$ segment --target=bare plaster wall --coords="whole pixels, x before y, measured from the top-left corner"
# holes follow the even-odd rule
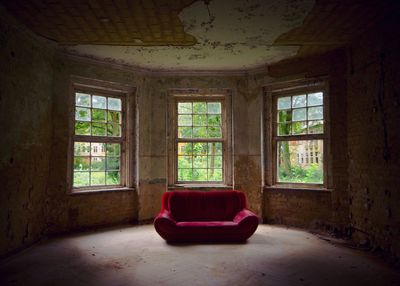
[[[32,34],[6,14],[3,8],[0,4],[0,134],[0,180],[2,184],[0,188],[0,256],[31,244],[42,237],[45,227],[46,205],[48,201],[45,191],[48,177],[52,127],[52,116],[51,118],[54,48]]]

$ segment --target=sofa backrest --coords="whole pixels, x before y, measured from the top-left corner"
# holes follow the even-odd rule
[[[246,203],[244,193],[237,191],[175,191],[170,194],[168,199],[169,201],[168,205],[172,215],[176,221],[232,221],[236,214],[244,208],[246,207]]]

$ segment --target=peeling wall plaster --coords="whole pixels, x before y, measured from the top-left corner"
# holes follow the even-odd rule
[[[272,46],[273,42],[281,35],[301,25],[304,19],[314,5],[314,0],[277,0],[273,1],[255,0],[212,0],[207,7],[203,1],[198,1],[183,10],[179,15],[184,25],[186,32],[196,37],[198,43],[193,46],[163,46],[151,47],[129,46],[81,45],[65,48],[68,52],[89,57],[150,69],[201,70],[236,70],[253,68],[265,65],[295,55],[299,47],[295,46]]]

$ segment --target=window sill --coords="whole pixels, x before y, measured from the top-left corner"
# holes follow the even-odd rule
[[[233,188],[232,186],[221,184],[175,184],[177,185],[172,185],[168,186],[168,190],[172,190],[187,189],[198,189],[202,190],[215,189],[221,189],[232,190]]]
[[[304,191],[319,192],[323,192],[330,193],[334,190],[332,189],[323,187],[315,186],[316,187],[311,186],[307,186],[301,187],[303,186],[284,185],[273,185],[271,186],[265,186],[263,189],[267,191],[272,191],[276,190],[278,191],[285,190],[292,191],[290,190],[297,191]]]
[[[135,191],[135,188],[121,187],[119,188],[113,188],[95,189],[86,189],[82,190],[76,189],[71,190],[70,195],[75,195],[94,194],[104,193],[121,192],[128,192]]]

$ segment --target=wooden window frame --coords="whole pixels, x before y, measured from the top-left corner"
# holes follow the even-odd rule
[[[330,144],[330,124],[329,101],[329,85],[326,77],[318,78],[294,80],[283,82],[276,82],[264,87],[264,136],[265,140],[264,145],[264,162],[265,166],[264,173],[264,186],[272,188],[285,188],[298,189],[327,190],[331,188],[331,179],[330,175],[331,171]],[[277,161],[278,156],[277,145],[279,141],[297,141],[300,140],[323,140],[323,184],[301,183],[278,182],[277,175]],[[312,92],[323,92],[324,134],[311,134],[293,135],[277,136],[277,101],[278,97],[291,96],[302,94],[314,93]]]
[[[167,129],[168,131],[167,137],[168,145],[168,184],[169,188],[183,187],[188,188],[208,187],[223,188],[231,188],[232,184],[232,106],[231,91],[227,89],[174,89],[169,91],[168,104]],[[223,161],[223,178],[222,182],[194,181],[179,182],[177,179],[178,168],[177,159],[177,142],[222,142],[223,149],[222,153]],[[200,102],[221,101],[222,139],[218,138],[198,138],[182,139],[178,138],[177,119],[177,105],[178,101],[195,102]]]
[[[136,142],[136,102],[136,90],[133,86],[75,76],[71,76],[70,89],[70,108],[69,110],[70,118],[68,158],[68,170],[67,179],[68,191],[70,194],[81,193],[91,193],[101,191],[109,191],[132,190],[135,188],[135,179],[136,162],[135,158]],[[73,187],[74,159],[74,142],[117,143],[121,143],[120,170],[120,185],[106,185],[79,187]],[[75,115],[76,99],[75,92],[81,92],[96,95],[121,99],[121,121],[121,137],[94,136],[92,135],[75,135]]]

